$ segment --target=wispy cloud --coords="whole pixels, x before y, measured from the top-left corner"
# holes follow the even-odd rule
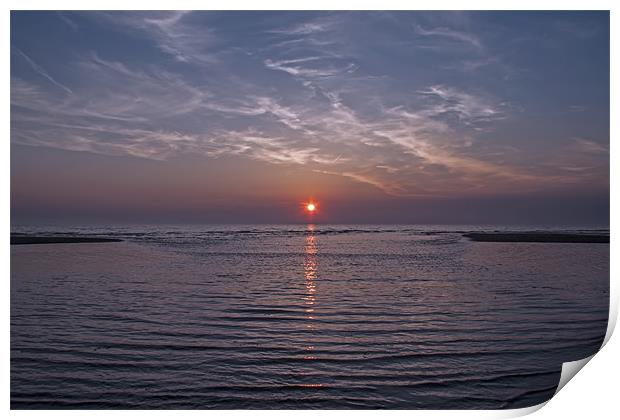
[[[95,14],[106,31],[117,31],[135,42],[131,48],[150,46],[148,53],[136,60],[134,49],[89,48],[66,56],[68,87],[60,83],[30,57],[15,47],[15,53],[35,71],[13,75],[11,82],[11,134],[13,143],[162,160],[187,153],[214,158],[225,156],[293,166],[354,181],[396,196],[432,196],[526,190],[582,181],[604,174],[608,152],[604,138],[595,142],[589,137],[554,139],[560,146],[547,151],[527,151],[528,142],[515,139],[519,134],[501,132],[502,123],[519,127],[519,104],[514,105],[507,89],[500,89],[475,76],[480,68],[496,64],[479,36],[438,23],[414,26],[417,35],[440,46],[446,43],[460,45],[458,68],[442,54],[431,53],[434,61],[426,67],[418,58],[419,51],[411,48],[411,20],[389,16],[390,30],[369,34],[369,24],[359,25],[360,15],[320,16],[293,22],[268,25],[244,15],[250,29],[240,35],[210,15],[181,12],[107,13]],[[469,63],[469,73],[465,75],[461,63]],[[218,52],[219,42],[227,46],[224,53]],[[49,89],[48,82],[60,89]]]
[[[218,156],[228,154],[244,155],[254,159],[265,161],[274,164],[292,164],[303,165],[311,163],[318,163],[320,164],[332,162],[334,157],[327,154],[318,147],[309,147],[305,145],[291,142],[285,138],[279,137],[268,136],[254,130],[247,130],[242,132],[236,131],[227,131],[219,133],[208,141],[209,143],[216,146],[213,150],[207,153],[213,156]]]
[[[119,12],[100,14],[109,24],[122,26],[128,29],[142,34],[153,40],[159,49],[173,57],[179,62],[190,63],[207,64],[217,62],[217,56],[210,49],[214,42],[214,36],[208,27],[196,25],[185,20],[192,12],[182,11],[174,11],[172,12]]]
[[[500,119],[504,117],[499,106],[484,98],[441,85],[435,85],[418,92],[425,96],[435,98],[439,100],[437,104],[428,110],[428,114],[436,116],[448,113],[453,113],[462,121],[467,124],[471,124],[480,121],[488,121],[496,119]]]
[[[586,110],[586,107],[582,105],[569,105],[568,109],[570,113],[571,112],[582,112]]]
[[[279,70],[287,73],[293,76],[297,76],[307,78],[316,78],[329,77],[344,73],[351,73],[355,71],[356,67],[355,63],[349,63],[344,66],[339,68],[332,65],[311,67],[306,66],[294,65],[293,64],[312,62],[316,62],[322,59],[319,57],[307,57],[304,58],[288,60],[274,61],[270,59],[265,60],[265,66],[273,70]]]
[[[360,173],[343,171],[345,172],[341,172],[326,170],[320,170],[316,169],[314,172],[330,175],[345,177],[361,183],[370,185],[382,191],[387,194],[395,196],[408,196],[419,195],[417,194],[411,194],[400,186],[396,184],[381,180],[381,178],[376,176]]]
[[[416,33],[419,35],[427,37],[437,37],[459,42],[468,45],[477,49],[482,49],[483,47],[482,43],[478,37],[472,34],[467,32],[454,30],[446,27],[439,27],[426,29],[419,25],[414,25],[413,27]]]
[[[65,124],[49,121],[45,123],[38,119],[31,119],[25,118],[12,121],[13,126],[19,129],[14,135],[14,141],[20,144],[35,146],[43,146],[115,156],[130,156],[158,160],[162,160],[179,153],[200,152],[196,147],[199,139],[193,135],[161,130],[151,130],[128,128],[116,125],[96,125],[92,123],[84,125]]]
[[[319,19],[309,22],[305,22],[291,26],[287,28],[281,29],[273,29],[268,32],[287,35],[308,35],[310,34],[324,32],[331,28],[334,24],[334,21],[327,18]]]
[[[73,94],[73,91],[71,89],[59,82],[50,75],[43,67],[38,64],[26,54],[17,47],[12,47],[30,66],[34,71],[46,79],[54,85],[69,94]]]
[[[585,153],[594,153],[592,154],[608,153],[610,149],[606,146],[588,139],[580,138],[572,138],[575,142],[575,147],[579,150]]]
[[[56,12],[58,17],[74,31],[77,31],[79,28],[78,24],[68,17],[64,12],[59,11],[57,12]]]

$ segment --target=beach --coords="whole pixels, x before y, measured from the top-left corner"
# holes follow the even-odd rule
[[[473,232],[464,234],[463,236],[473,241],[482,242],[518,242],[541,243],[609,243],[609,234],[591,233],[573,233],[551,232]]]
[[[76,236],[72,237],[62,236],[26,236],[17,235],[11,236],[10,241],[11,245],[23,245],[46,244],[69,243],[97,243],[116,242],[120,242],[123,240],[111,238],[86,237]]]

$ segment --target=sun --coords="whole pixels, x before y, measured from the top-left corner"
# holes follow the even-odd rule
[[[308,198],[300,203],[300,208],[306,216],[312,217],[320,213],[319,209],[320,205],[314,198]]]

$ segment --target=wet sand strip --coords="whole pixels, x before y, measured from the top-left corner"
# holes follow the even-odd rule
[[[10,241],[11,245],[43,244],[70,243],[93,243],[116,242],[122,242],[121,239],[92,237],[65,237],[27,236],[11,236]]]
[[[540,232],[513,232],[511,233],[467,233],[462,236],[476,242],[523,242],[546,243],[609,243],[609,235],[605,234],[591,234]]]

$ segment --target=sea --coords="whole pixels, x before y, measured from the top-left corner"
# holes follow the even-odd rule
[[[474,231],[536,230],[540,227],[355,225],[302,224],[298,225],[122,226],[12,226],[12,232],[31,235],[92,236],[119,238],[124,242],[29,245],[11,245],[10,372],[12,409],[499,409],[528,407],[549,400],[557,389],[562,363],[590,356],[600,348],[606,332],[609,309],[609,243],[491,243],[470,241],[462,233]]]

